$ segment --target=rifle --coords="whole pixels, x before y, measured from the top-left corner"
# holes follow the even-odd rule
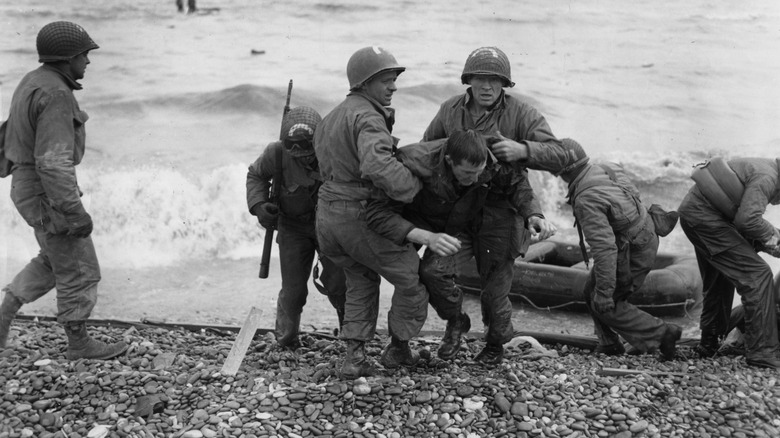
[[[259,278],[268,278],[271,252],[275,227],[270,227],[266,230],[263,249],[259,271]],[[282,153],[276,155],[276,171],[273,178],[269,196],[269,201],[278,206],[278,200],[282,177]],[[292,78],[288,85],[286,101],[283,111],[282,126],[284,117],[290,110],[290,102],[293,84]],[[280,141],[284,136],[284,132],[280,132]]]

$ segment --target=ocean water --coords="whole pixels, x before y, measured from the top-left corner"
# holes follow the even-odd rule
[[[87,125],[87,155],[77,171],[85,202],[95,222],[94,238],[103,267],[120,270],[154,268],[206,260],[242,260],[259,257],[264,231],[248,213],[245,201],[245,169],[277,135],[288,81],[294,80],[292,106],[309,105],[325,114],[347,94],[346,62],[355,49],[376,44],[390,50],[407,70],[399,78],[393,104],[398,114],[394,133],[404,144],[418,141],[443,99],[465,91],[459,76],[469,51],[484,45],[497,45],[509,55],[515,87],[507,91],[531,102],[544,114],[558,138],[575,137],[594,159],[622,162],[638,185],[645,200],[674,209],[690,186],[690,166],[712,156],[779,156],[780,84],[776,79],[780,63],[780,4],[772,0],[760,0],[736,7],[726,0],[633,2],[618,1],[536,2],[526,0],[466,1],[439,0],[382,2],[365,0],[277,1],[231,0],[197,2],[200,8],[219,8],[200,14],[178,14],[173,1],[34,0],[0,3],[0,118],[6,118],[13,90],[26,72],[36,67],[35,36],[42,25],[59,19],[79,22],[98,44],[76,97],[91,117]],[[15,265],[38,252],[32,234],[9,200],[10,178],[0,183],[0,282],[10,281]],[[563,239],[576,239],[561,182],[546,174],[533,172],[533,184]],[[661,251],[693,251],[679,228],[662,240]],[[770,206],[766,217],[780,223],[780,213]]]

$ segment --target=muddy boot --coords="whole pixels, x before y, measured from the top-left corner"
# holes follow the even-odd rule
[[[402,341],[392,336],[390,343],[386,346],[381,355],[380,362],[385,368],[390,369],[398,368],[400,366],[415,366],[421,357],[416,351],[411,350],[408,341]]]
[[[622,355],[626,352],[625,348],[622,343],[618,342],[613,344],[603,345],[605,344],[599,344],[594,348],[593,353],[598,354],[603,354],[609,356],[617,356]]]
[[[299,334],[300,314],[293,316],[289,316],[286,318],[283,313],[277,312],[277,317],[275,325],[275,336],[279,347],[288,350],[294,350],[300,347],[301,345],[299,338]]]
[[[437,353],[442,360],[449,360],[454,358],[460,350],[461,346],[461,337],[470,330],[470,319],[468,315],[462,312],[459,316],[447,322],[446,330]]]
[[[681,338],[682,328],[675,324],[667,324],[665,332],[661,339],[659,349],[662,360],[667,361],[674,359],[676,352],[676,342]]]
[[[21,307],[23,303],[19,300],[6,289],[3,301],[0,307],[0,349],[4,349],[6,346],[10,330],[11,324],[16,314]]]
[[[109,344],[91,338],[87,332],[85,321],[71,321],[64,324],[64,328],[68,339],[68,348],[66,352],[66,358],[70,360],[85,359],[95,359],[102,360],[111,359],[121,355],[126,351],[128,347],[126,343],[122,341]]]
[[[714,334],[702,332],[701,336],[700,343],[693,348],[701,358],[707,358],[715,356],[717,354],[720,347],[719,340],[718,336]]]
[[[376,369],[367,357],[365,353],[365,343],[359,340],[349,339],[347,342],[347,349],[345,358],[341,368],[341,373],[344,379],[355,379],[362,376],[370,376],[376,373]]]
[[[497,344],[487,343],[483,350],[473,359],[477,362],[481,363],[485,365],[496,365],[501,363],[503,359],[504,353],[503,345]]]

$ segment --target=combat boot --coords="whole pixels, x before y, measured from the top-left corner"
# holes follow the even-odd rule
[[[486,365],[496,365],[501,363],[503,359],[504,353],[503,345],[497,344],[487,343],[483,350],[473,359],[476,361]]]
[[[10,326],[18,311],[21,307],[23,303],[6,289],[5,292],[3,301],[0,307],[0,349],[4,349],[6,346],[10,330]]]
[[[754,367],[765,368],[780,370],[780,359],[776,357],[768,357],[766,358],[747,358],[746,360],[747,364]]]
[[[460,350],[461,346],[461,336],[467,333],[470,329],[470,319],[468,315],[462,312],[461,314],[447,322],[445,333],[437,353],[442,360],[449,360],[455,357]]]
[[[701,336],[700,343],[694,347],[694,349],[700,358],[709,358],[715,356],[718,352],[720,347],[719,343],[719,339],[717,335],[709,333],[702,332]]]
[[[400,366],[412,366],[416,365],[420,358],[419,353],[411,349],[408,341],[402,341],[393,336],[390,343],[385,347],[380,358],[380,362],[385,368],[390,369],[398,368]]]
[[[277,310],[274,330],[277,343],[280,348],[293,351],[301,346],[300,342],[298,338],[300,325],[301,313],[285,308],[290,306],[285,306],[281,300],[277,304]]]
[[[666,361],[674,359],[676,352],[676,342],[681,338],[682,328],[675,324],[667,324],[665,332],[661,339],[659,349],[662,360]]]
[[[70,321],[64,324],[64,328],[68,339],[68,348],[66,352],[66,358],[70,360],[85,359],[92,359],[105,360],[114,358],[124,353],[128,347],[124,341],[121,341],[109,344],[91,338],[87,332],[85,321]]]
[[[622,355],[626,352],[625,348],[622,343],[618,342],[613,344],[599,344],[594,348],[593,352],[596,354],[602,354],[610,356],[617,356]]]
[[[355,379],[362,376],[371,376],[376,373],[376,369],[367,357],[365,353],[365,343],[359,340],[347,339],[347,349],[344,361],[341,368],[341,373],[344,379]]]

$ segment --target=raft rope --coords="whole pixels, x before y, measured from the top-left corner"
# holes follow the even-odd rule
[[[512,296],[521,298],[537,310],[555,310],[566,307],[576,305],[581,305],[586,306],[585,301],[578,301],[574,300],[553,306],[539,306],[528,297],[524,295],[517,294]],[[679,303],[656,304],[644,305],[634,305],[639,308],[660,308],[677,307],[682,306],[686,316],[690,319],[693,319],[689,312],[689,308],[696,304],[696,300],[690,298],[685,300],[685,302]],[[458,286],[463,289],[481,293],[482,289],[459,284]]]

